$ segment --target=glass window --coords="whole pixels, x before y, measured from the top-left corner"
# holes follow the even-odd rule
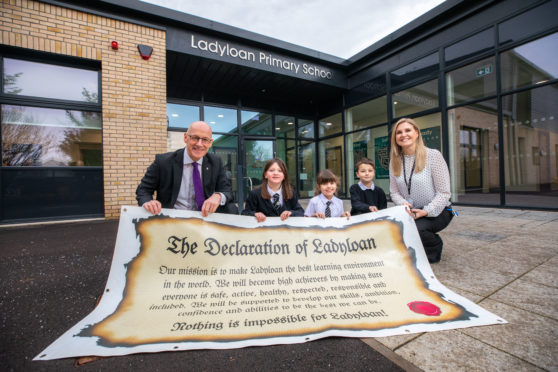
[[[387,107],[386,96],[378,98],[353,107],[346,110],[346,130],[351,131],[387,122]]]
[[[449,165],[451,176],[452,200],[456,202],[476,204],[485,204],[496,205],[500,203],[499,156],[497,100],[493,99],[453,109],[448,111],[450,156]]]
[[[294,186],[296,185],[296,148],[295,150],[296,143],[294,139],[288,139],[284,138],[278,138],[276,142],[276,154],[278,158],[282,159],[286,163],[290,184]]]
[[[302,138],[308,138],[313,139],[315,138],[314,133],[314,122],[310,120],[300,120],[299,118],[298,125],[298,136]]]
[[[558,78],[558,33],[556,33],[537,40],[517,47],[501,54],[502,89],[503,91],[516,89],[531,85],[538,84],[554,79]]]
[[[241,124],[242,132],[246,134],[259,135],[272,135],[272,117],[270,114],[257,112],[247,111],[241,111]]]
[[[169,131],[171,130],[167,131],[167,151],[175,151],[177,150],[185,147],[184,137],[185,133],[183,131],[177,132],[179,131]]]
[[[238,161],[238,136],[213,134],[213,138],[214,140],[209,152],[218,155],[221,159],[227,176],[231,181],[234,200],[238,201],[237,195],[238,189],[237,169]]]
[[[192,123],[200,120],[200,107],[188,105],[167,103],[167,126],[171,128],[182,128],[187,129],[190,125]]]
[[[548,2],[508,20],[499,25],[499,42],[501,45],[510,43],[524,39],[529,36],[537,34],[556,27],[556,4],[553,0]]]
[[[346,93],[346,101],[348,105],[355,103],[361,102],[367,99],[385,94],[387,89],[385,76],[380,76],[380,77],[373,79],[354,88],[350,90]]]
[[[347,162],[348,170],[348,180],[347,189],[353,184],[360,182],[356,175],[356,170],[355,166],[360,159],[367,158],[373,161],[375,165],[376,173],[373,183],[381,188],[387,193],[389,193],[389,174],[388,127],[385,125],[380,127],[352,133],[346,136],[347,140],[348,157]]]
[[[296,143],[294,139],[295,137],[295,117],[277,115],[275,118],[275,131],[277,139],[276,142],[276,152],[277,156],[285,161],[287,167],[290,184],[296,187]]]
[[[70,218],[74,216],[89,216],[102,217],[104,212],[103,193],[103,175],[100,169],[81,167],[65,168],[31,168],[16,167],[12,168],[4,168],[0,174],[1,198],[0,219],[5,220],[59,218]]]
[[[319,136],[322,137],[342,132],[342,117],[341,112],[333,115],[319,120]]]
[[[320,165],[321,169],[328,169],[338,176],[340,181],[338,189],[338,195],[345,197],[344,157],[344,145],[343,136],[339,136],[337,137],[325,140],[319,142],[319,147]]]
[[[245,139],[243,144],[245,149],[245,168],[244,191],[244,195],[248,195],[250,191],[261,184],[263,180],[262,175],[266,162],[274,157],[274,140],[262,139],[255,140],[249,139]]]
[[[396,70],[390,73],[391,84],[392,88],[395,88],[411,81],[437,73],[439,69],[439,60],[438,53],[434,53],[430,55]]]
[[[277,115],[275,118],[275,132],[277,137],[284,138],[295,138],[295,117]]]
[[[312,197],[316,181],[315,168],[316,168],[315,143],[310,141],[298,140],[298,147],[299,152],[298,161],[299,182],[298,189],[299,197]]]
[[[558,83],[502,97],[504,157],[506,197],[506,205],[519,206],[554,208],[558,208],[558,176],[557,169],[558,127]]]
[[[496,94],[496,78],[495,61],[494,57],[490,57],[452,71],[446,74],[447,98],[447,104],[450,106],[471,100],[485,97]]]
[[[102,166],[101,127],[101,114],[97,112],[54,109],[8,105],[2,105],[2,165],[7,166]]]
[[[402,117],[411,115],[411,114],[429,109],[438,107],[438,80],[436,79],[393,94],[392,99],[393,117]]]
[[[448,64],[455,63],[464,60],[481,53],[486,52],[494,48],[494,28],[490,28],[454,44],[445,49],[445,59]]]
[[[28,96],[43,97],[54,99],[60,99],[95,103],[99,103],[98,90],[98,71],[87,70],[76,68],[19,60],[4,57],[3,86],[4,93],[9,94]]]
[[[213,132],[232,133],[237,133],[237,110],[233,109],[218,107],[208,106],[204,106],[204,121],[208,123],[211,127]]]

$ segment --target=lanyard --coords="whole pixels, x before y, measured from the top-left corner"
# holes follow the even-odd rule
[[[414,172],[415,166],[415,164],[416,156],[414,161],[413,159],[413,164],[411,169],[411,173],[409,179],[409,181],[407,181],[406,172],[405,161],[405,157],[406,156],[402,155],[403,168],[404,176],[404,180],[407,187],[408,193],[409,197],[410,196],[411,190],[412,177]]]

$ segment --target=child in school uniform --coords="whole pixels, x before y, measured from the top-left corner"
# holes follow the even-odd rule
[[[297,195],[289,183],[288,174],[285,163],[280,158],[275,158],[267,161],[264,167],[262,178],[262,184],[250,192],[245,202],[245,206],[242,215],[246,215],[255,216],[258,222],[262,222],[266,220],[266,216],[273,217],[279,217],[284,220],[291,216],[304,216],[304,210],[299,203]]]
[[[350,213],[348,211],[344,211],[343,202],[335,196],[337,189],[338,178],[334,173],[327,169],[320,172],[317,177],[317,184],[314,192],[316,196],[313,197],[309,202],[304,214],[305,216],[322,218],[331,217],[350,217]]]
[[[387,200],[384,191],[379,187],[374,185],[373,181],[375,174],[375,168],[373,163],[370,159],[364,158],[357,162],[356,167],[357,168],[356,177],[360,179],[360,181],[350,187],[351,205],[352,205],[351,214],[355,215],[372,212],[387,208]]]

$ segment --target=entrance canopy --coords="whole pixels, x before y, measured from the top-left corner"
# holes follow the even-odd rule
[[[239,103],[243,106],[314,116],[320,111],[335,109],[342,105],[342,94],[346,89],[347,80],[345,72],[341,64],[299,55],[282,49],[275,49],[271,46],[264,48],[216,36],[171,27],[167,29],[167,97],[192,100],[218,103],[235,105]]]

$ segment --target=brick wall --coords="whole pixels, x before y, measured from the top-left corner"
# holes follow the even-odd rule
[[[166,36],[164,31],[34,1],[18,0],[0,1],[0,44],[101,61],[102,91],[104,198],[106,218],[118,218],[121,205],[136,205],[135,188],[155,154],[166,151]],[[153,56],[147,61],[142,59],[137,50],[137,43],[153,46]],[[117,40],[120,46],[118,51],[111,50],[111,40]]]

